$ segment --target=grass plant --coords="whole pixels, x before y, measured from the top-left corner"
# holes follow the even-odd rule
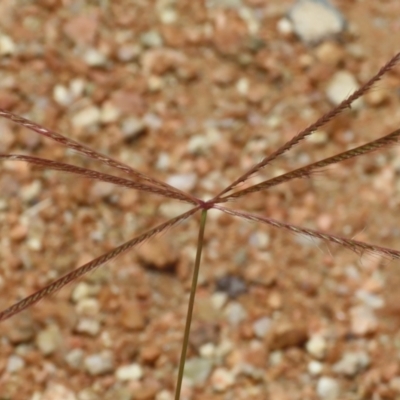
[[[196,292],[208,210],[213,209],[237,217],[263,224],[345,247],[358,254],[369,253],[377,254],[390,259],[400,259],[400,251],[367,243],[327,232],[305,228],[273,219],[267,216],[253,214],[225,206],[226,204],[252,193],[264,191],[269,188],[296,179],[307,178],[324,168],[395,144],[400,142],[400,129],[365,144],[250,186],[243,187],[243,183],[300,142],[333,119],[346,109],[350,108],[352,103],[362,96],[400,61],[400,52],[393,57],[369,80],[342,102],[258,163],[246,171],[228,186],[209,200],[203,200],[144,174],[123,163],[53,131],[12,113],[4,109],[0,109],[0,116],[59,143],[81,154],[125,173],[128,177],[124,178],[73,165],[27,155],[13,154],[0,154],[0,160],[22,161],[48,169],[60,171],[104,182],[191,204],[193,207],[188,211],[149,230],[70,272],[50,284],[0,312],[0,321],[6,320],[28,308],[89,272],[94,270],[120,255],[196,214],[201,213],[195,262],[180,361],[175,394],[175,400],[180,399],[180,395]]]

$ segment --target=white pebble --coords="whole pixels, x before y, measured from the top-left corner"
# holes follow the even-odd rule
[[[263,232],[255,232],[250,236],[249,243],[259,249],[264,249],[268,247],[270,243],[270,237],[267,233]]]
[[[46,388],[40,396],[35,398],[35,394],[29,399],[34,400],[39,400],[37,399],[44,400],[77,400],[77,398],[72,390],[60,384],[53,383],[49,383]]]
[[[249,90],[249,82],[247,78],[242,78],[238,80],[236,84],[236,89],[240,95],[246,96]]]
[[[63,85],[57,84],[53,89],[53,99],[60,105],[64,106],[68,106],[72,102],[73,98],[70,93],[68,89]]]
[[[106,56],[98,50],[94,48],[90,48],[84,53],[83,58],[86,63],[90,66],[98,67],[103,66],[106,64],[107,60]]]
[[[173,395],[170,391],[163,389],[165,390],[162,390],[158,393],[157,394],[155,400],[173,400]]]
[[[65,359],[66,363],[72,368],[74,369],[78,369],[81,367],[83,360],[84,355],[84,351],[79,348],[75,348],[77,349],[73,349],[66,354]]]
[[[25,363],[24,359],[17,355],[11,355],[8,359],[6,367],[7,372],[12,373],[16,372],[20,370],[25,367]]]
[[[83,333],[92,336],[97,336],[100,331],[101,327],[100,322],[97,320],[90,318],[81,318],[78,322],[78,323],[75,329],[77,333]]]
[[[345,28],[345,21],[340,12],[327,1],[329,0],[298,0],[289,12],[289,17],[293,25],[293,29],[303,42],[310,43],[315,43],[338,34]]]
[[[10,37],[6,35],[0,35],[0,56],[8,56],[14,54],[16,50],[16,47],[14,42],[11,37]]]
[[[265,337],[266,335],[270,330],[272,325],[272,320],[268,317],[263,317],[256,320],[253,324],[253,329],[255,336],[261,339]]]
[[[212,343],[207,343],[203,345],[202,345],[199,350],[199,353],[202,358],[212,358],[214,357],[216,352],[216,348],[214,344]]]
[[[325,356],[327,348],[327,344],[325,338],[320,335],[315,335],[310,338],[306,344],[306,348],[309,354],[316,358],[321,359]]]
[[[373,311],[369,308],[365,306],[362,305],[354,307],[350,310],[351,320],[351,330],[353,334],[361,336],[371,333],[375,332],[378,327],[378,321]]]
[[[171,176],[167,179],[167,183],[172,186],[181,190],[185,191],[189,191],[193,190],[196,185],[198,179],[197,174],[193,173],[186,173],[182,174],[176,174]]]
[[[326,143],[328,139],[328,135],[326,131],[322,131],[318,130],[314,132],[313,133],[313,134],[307,137],[307,141],[314,144],[322,144]]]
[[[120,381],[138,380],[142,378],[143,374],[143,372],[142,368],[139,364],[133,363],[134,364],[126,365],[122,366],[117,369],[115,374],[117,379]]]
[[[121,129],[123,134],[126,139],[132,139],[136,137],[140,134],[145,131],[146,127],[146,126],[142,119],[141,119],[134,117],[129,117],[122,121]]]
[[[90,285],[84,282],[79,282],[74,288],[71,295],[71,298],[73,302],[77,302],[80,300],[90,296],[92,292]]]
[[[124,44],[118,49],[117,56],[119,60],[119,61],[126,62],[132,61],[136,59],[140,56],[141,52],[141,47],[135,44]]]
[[[42,330],[37,334],[36,339],[36,345],[39,349],[42,354],[47,356],[53,353],[59,346],[63,340],[59,327],[56,325],[51,325],[46,328]]]
[[[24,202],[30,202],[34,200],[41,193],[42,189],[42,185],[41,181],[37,180],[35,180],[32,182],[22,187],[20,192],[20,196]]]
[[[105,124],[114,122],[118,120],[121,114],[120,110],[116,107],[110,102],[107,101],[102,104],[101,110],[101,114],[100,118],[101,122]]]
[[[243,321],[247,318],[247,312],[243,306],[240,303],[236,302],[232,302],[230,303],[229,303],[225,310],[225,314],[230,324],[235,326],[236,325]]]
[[[77,313],[81,315],[89,316],[93,317],[99,314],[100,309],[100,305],[97,299],[93,298],[84,298],[80,300],[79,301],[75,308]]]
[[[326,94],[329,100],[335,105],[337,105],[347,98],[355,91],[359,88],[357,81],[351,73],[347,71],[338,71],[331,79],[326,89]],[[357,109],[361,107],[363,103],[362,99],[358,99],[352,103],[352,107]]]
[[[334,400],[338,398],[339,396],[340,390],[339,383],[335,379],[328,377],[323,376],[318,380],[317,387],[317,393],[320,398],[326,400]]]
[[[283,36],[287,36],[293,33],[293,27],[291,21],[290,21],[286,18],[282,18],[278,21],[277,26],[277,28],[278,32],[282,34]]]
[[[159,14],[160,21],[164,24],[171,24],[177,21],[178,17],[178,13],[174,9],[170,8],[166,8],[161,12]]]
[[[351,377],[355,375],[359,372],[368,367],[370,363],[370,359],[367,353],[362,351],[356,352],[349,352],[345,353],[341,359],[337,363],[333,365],[333,372]]]
[[[223,392],[233,385],[235,380],[235,378],[234,374],[230,371],[224,368],[218,368],[212,373],[211,380],[211,384],[214,390],[218,392]]]
[[[158,31],[154,30],[150,30],[142,34],[140,37],[141,44],[147,47],[153,48],[156,47],[161,47],[163,44],[163,40],[161,36]]]
[[[221,310],[227,302],[228,298],[227,294],[224,292],[217,292],[211,295],[211,302],[213,306],[216,310]]]
[[[70,91],[74,98],[78,98],[78,97],[82,96],[83,93],[85,89],[86,84],[84,79],[80,78],[75,78],[77,79],[73,79],[70,84]]]
[[[159,208],[160,214],[167,218],[173,218],[177,216],[182,213],[190,210],[192,206],[188,204],[188,205],[180,203],[172,202],[163,202]]]
[[[384,300],[382,297],[364,290],[361,289],[356,292],[356,297],[363,302],[366,306],[371,308],[374,309],[378,309],[382,308],[385,304]]]
[[[72,119],[72,123],[75,127],[79,127],[81,128],[96,124],[100,122],[101,117],[101,113],[98,107],[93,106],[89,106],[78,112],[74,115]]]
[[[158,158],[156,164],[156,168],[162,171],[163,171],[167,170],[170,164],[170,158],[169,154],[165,152],[161,152],[158,156]]]
[[[86,357],[84,361],[84,365],[86,369],[90,374],[94,376],[103,374],[111,372],[114,370],[114,359],[113,354],[109,351],[103,351],[103,352],[91,355]]]
[[[323,365],[322,363],[318,361],[313,360],[311,361],[310,361],[307,367],[308,371],[312,376],[316,376],[320,375],[323,369]]]

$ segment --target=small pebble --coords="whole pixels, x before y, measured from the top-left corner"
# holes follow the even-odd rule
[[[121,114],[120,110],[116,107],[111,103],[111,102],[107,101],[102,104],[101,111],[100,119],[102,123],[106,124],[116,122],[119,118]]]
[[[101,329],[101,325],[99,321],[91,318],[80,318],[77,325],[75,328],[76,332],[81,333],[83,333],[92,336],[97,336],[99,333]]]
[[[250,236],[249,241],[249,243],[258,249],[264,249],[268,247],[270,243],[270,235],[264,232],[255,232]]]
[[[232,302],[227,305],[227,306],[225,310],[225,314],[230,324],[234,326],[238,325],[240,322],[244,321],[247,317],[247,312],[243,306],[240,303],[236,302]]]
[[[198,177],[196,173],[185,173],[183,174],[178,174],[172,175],[167,179],[167,183],[172,186],[181,190],[186,191],[190,191],[194,189],[197,183]]]
[[[45,389],[38,399],[43,400],[78,400],[73,391],[66,387],[60,384],[56,384],[50,382]],[[30,399],[35,400],[37,399],[34,394]]]
[[[234,374],[230,371],[224,368],[217,368],[213,373],[211,377],[211,384],[213,389],[218,392],[223,392],[225,391],[234,384],[235,378]]]
[[[124,44],[118,49],[117,56],[119,60],[120,61],[125,62],[129,62],[134,60],[138,58],[140,55],[142,51],[141,47],[136,44]]]
[[[76,303],[80,300],[88,297],[92,294],[93,290],[91,286],[85,282],[78,282],[74,288],[73,288],[71,296],[72,301]]]
[[[370,308],[363,305],[359,305],[361,306],[356,306],[350,309],[351,321],[351,332],[355,335],[359,336],[363,336],[372,333],[376,331],[378,327],[378,321],[374,313]]]
[[[33,321],[30,316],[23,314],[19,314],[21,315],[15,317],[11,324],[5,333],[10,341],[12,343],[16,345],[20,343],[31,341],[34,336],[35,332],[35,326]]]
[[[173,218],[191,209],[191,205],[181,204],[183,203],[169,202],[163,202],[159,208],[159,213],[160,211],[161,215],[167,218]]]
[[[228,300],[228,297],[226,293],[220,292],[216,292],[211,295],[211,302],[213,306],[216,310],[221,310],[225,305]]]
[[[347,98],[355,91],[359,88],[357,81],[351,73],[346,71],[338,71],[331,79],[327,86],[326,91],[327,98],[335,105],[337,105]],[[352,108],[359,109],[363,103],[362,99],[358,99],[352,103]]]
[[[382,308],[385,304],[384,300],[382,297],[364,290],[361,289],[356,292],[356,297],[368,307],[374,309],[378,309]]]
[[[155,47],[160,47],[163,45],[163,41],[161,36],[158,31],[153,30],[143,33],[140,37],[140,43],[146,47],[154,48]]]
[[[188,151],[193,154],[206,154],[208,149],[215,144],[221,139],[221,132],[216,129],[207,129],[207,131],[200,135],[195,135],[190,138],[188,142]]]
[[[163,78],[158,76],[156,76],[152,75],[148,77],[147,82],[147,86],[149,91],[152,92],[156,92],[160,91],[164,88],[165,84]]]
[[[400,378],[399,376],[395,376],[397,377],[392,378],[389,383],[389,387],[398,394],[400,393]]]
[[[271,319],[268,317],[264,317],[257,319],[253,324],[253,331],[256,337],[260,339],[264,338],[269,331],[271,327],[272,323]]]
[[[168,168],[170,164],[170,156],[168,153],[162,152],[161,152],[158,156],[156,164],[156,168],[162,171],[166,171]]]
[[[91,185],[90,192],[90,198],[95,201],[108,199],[113,193],[115,190],[115,186],[108,182],[96,181]]]
[[[379,86],[374,88],[371,91],[367,92],[364,98],[366,103],[371,106],[376,107],[386,103],[389,97],[388,91],[383,88],[380,88]]]
[[[73,116],[72,121],[73,126],[81,128],[87,127],[99,123],[101,118],[101,113],[99,108],[94,106],[90,106],[78,112]]]
[[[341,13],[327,0],[298,0],[287,14],[292,23],[294,32],[298,35],[303,42],[310,44],[317,43],[329,37],[335,36],[343,31],[345,27],[345,21]]]
[[[178,17],[178,15],[177,11],[171,8],[165,8],[159,13],[159,17],[160,21],[164,24],[172,24],[177,21]]]
[[[12,38],[6,35],[0,35],[0,56],[8,56],[13,55],[16,51],[16,46]]]
[[[90,48],[84,53],[83,58],[87,65],[94,67],[99,67],[104,66],[107,62],[107,57],[102,53],[98,50],[94,48]]]
[[[74,98],[78,98],[82,96],[85,90],[86,84],[85,80],[80,78],[76,78],[72,80],[70,84],[70,91]]]
[[[329,42],[324,42],[317,47],[315,51],[316,56],[318,60],[328,65],[335,66],[339,65],[343,60],[345,56],[345,52],[343,48],[336,43],[331,41],[327,41]]]
[[[227,294],[229,298],[233,299],[247,292],[247,286],[244,280],[238,276],[232,275],[226,275],[216,280],[216,290]]]
[[[340,391],[340,387],[338,381],[330,377],[322,376],[324,377],[319,378],[318,382],[317,383],[317,393],[320,398],[324,400],[334,400],[338,398],[339,398]]]
[[[135,138],[146,131],[146,125],[143,120],[135,117],[129,117],[122,121],[121,128],[123,135],[125,139],[130,140]]]
[[[322,359],[325,356],[327,348],[327,344],[325,338],[320,335],[315,335],[310,338],[306,344],[306,348],[308,353],[314,357],[318,359]]]
[[[84,356],[84,352],[83,350],[79,348],[75,348],[70,351],[66,354],[65,359],[66,362],[71,368],[75,369],[79,369],[82,365],[83,360]]]
[[[24,359],[17,355],[12,355],[8,358],[6,368],[7,372],[12,373],[17,372],[23,368],[24,368],[25,364],[25,363]]]
[[[212,343],[207,343],[203,345],[202,345],[199,350],[199,353],[202,358],[206,358],[211,359],[214,357],[216,352],[216,348],[214,344]]]
[[[193,358],[186,361],[185,366],[184,374],[184,378],[187,379],[195,385],[201,385],[205,383],[211,372],[212,366],[212,361],[208,359],[202,358]]]
[[[221,341],[221,343],[217,346],[216,351],[216,357],[222,358],[225,357],[231,353],[234,348],[234,344],[229,339],[225,339]]]
[[[356,352],[346,352],[343,356],[338,362],[333,365],[332,369],[335,373],[344,375],[350,377],[354,376],[361,371],[369,366],[370,362],[370,359],[367,353],[362,351]]]
[[[100,305],[98,300],[94,298],[82,298],[77,304],[75,308],[76,312],[80,315],[82,315],[94,317],[98,315],[100,311]]]
[[[117,380],[122,381],[137,380],[141,379],[143,375],[143,372],[142,368],[139,364],[133,363],[134,364],[126,365],[122,366],[117,369],[115,374],[117,379]]]
[[[292,23],[289,19],[285,18],[281,18],[278,22],[277,25],[277,29],[280,34],[285,37],[289,37],[293,32],[293,27]]]
[[[269,356],[269,360],[268,361],[271,366],[276,366],[281,364],[284,358],[283,355],[282,351],[272,351]]]
[[[173,400],[173,395],[170,391],[166,390],[163,390],[158,393],[157,394],[155,400]]]
[[[35,180],[29,184],[22,187],[20,192],[20,196],[23,200],[26,203],[34,201],[39,195],[42,191],[42,185],[41,181],[37,180]]]
[[[317,376],[321,374],[323,370],[323,365],[322,363],[318,361],[313,360],[311,361],[310,361],[307,367],[309,373],[313,376]]]
[[[320,131],[318,130],[314,132],[309,136],[307,137],[307,141],[311,143],[320,145],[325,143],[327,142],[329,137],[326,131]]]
[[[35,342],[38,348],[42,354],[46,356],[52,354],[56,350],[57,350],[60,344],[64,341],[59,328],[57,325],[49,325],[48,327],[42,330],[37,334]]]
[[[246,96],[249,90],[249,80],[246,78],[242,78],[238,80],[236,84],[236,89],[240,95]]]
[[[84,365],[86,370],[93,376],[105,374],[114,371],[114,359],[113,355],[111,351],[103,351],[103,352],[87,356],[84,360]]]
[[[66,106],[70,105],[73,99],[73,97],[70,92],[64,85],[58,84],[53,88],[53,98],[59,105]]]

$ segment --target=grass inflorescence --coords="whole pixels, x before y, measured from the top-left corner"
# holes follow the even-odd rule
[[[325,167],[335,164],[391,146],[400,142],[400,129],[362,145],[280,175],[243,188],[239,186],[277,159],[333,119],[344,110],[350,108],[352,103],[363,95],[400,61],[400,52],[390,60],[369,80],[341,103],[249,169],[209,200],[203,200],[143,173],[123,163],[53,131],[12,113],[4,109],[0,109],[0,116],[59,143],[81,154],[125,173],[127,178],[123,178],[70,164],[37,157],[19,154],[0,154],[0,159],[4,160],[23,161],[47,169],[60,171],[90,179],[106,182],[116,185],[183,202],[192,205],[191,209],[145,232],[72,271],[43,288],[12,305],[0,312],[0,321],[10,318],[35,304],[45,297],[49,296],[86,274],[102,266],[109,261],[183,221],[192,217],[197,213],[201,213],[195,262],[181,356],[178,371],[175,399],[179,400],[188,344],[202,253],[204,242],[207,212],[212,209],[236,217],[271,226],[275,228],[342,246],[358,254],[371,253],[392,259],[400,259],[400,251],[368,243],[328,232],[302,227],[261,215],[226,207],[225,203],[233,204],[234,200],[259,192],[295,179],[308,178]]]

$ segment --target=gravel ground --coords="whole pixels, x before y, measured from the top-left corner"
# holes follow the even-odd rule
[[[336,10],[321,0],[160,0],[156,1],[4,0],[0,1],[0,106],[62,133],[202,198],[216,193],[245,170],[316,119],[374,73],[400,48],[397,40],[400,30],[400,3],[396,0],[335,1]],[[356,256],[352,252],[210,211],[183,393],[183,399],[327,399],[394,399],[400,397],[399,263],[371,255]],[[62,400],[129,399],[172,400],[199,222],[197,216],[147,243],[0,325],[0,391],[2,399]],[[20,162],[7,161],[0,164],[0,305],[1,309],[128,239],[185,210],[185,204],[32,167]],[[308,180],[294,181],[231,204],[234,208],[399,249],[400,149],[395,147],[330,168]],[[362,101],[270,166],[259,177],[272,176],[377,138],[399,127],[400,66],[386,76]],[[0,153],[24,153],[115,173],[25,129],[0,120]]]

